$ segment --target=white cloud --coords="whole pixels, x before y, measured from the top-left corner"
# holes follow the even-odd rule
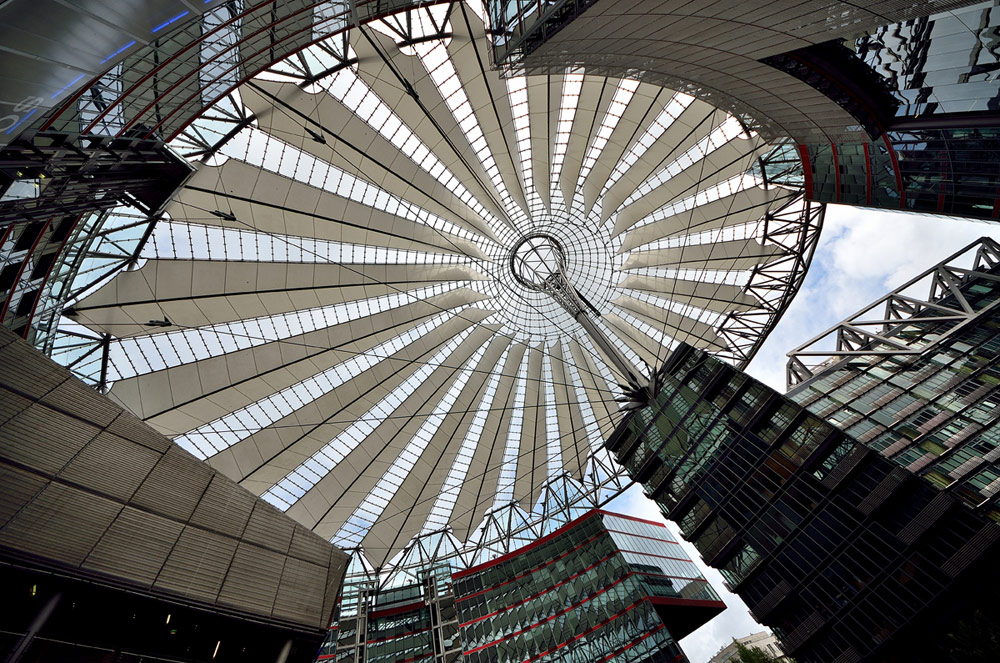
[[[1000,241],[1000,224],[861,209],[831,204],[827,210],[823,231],[809,271],[802,288],[784,316],[748,368],[750,374],[780,391],[784,391],[786,353],[836,324],[859,309],[886,294],[982,236],[990,236]]]

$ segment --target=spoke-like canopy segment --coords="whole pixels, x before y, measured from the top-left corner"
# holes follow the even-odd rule
[[[601,447],[620,417],[616,399],[628,377],[574,317],[537,284],[555,271],[565,276],[603,336],[633,365],[656,367],[679,340],[706,349],[738,365],[745,365],[800,283],[819,229],[821,210],[807,205],[794,190],[766,185],[757,164],[773,148],[725,113],[680,92],[571,70],[548,77],[503,79],[489,68],[483,12],[476,2],[437,3],[337,32],[283,60],[227,95],[173,141],[176,148],[198,162],[198,171],[175,197],[130,268],[72,306],[72,320],[105,340],[102,384],[111,384],[110,395],[195,454],[340,546],[363,551],[375,569],[439,555],[474,564],[548,530],[578,510],[600,504],[626,487],[621,473]]]

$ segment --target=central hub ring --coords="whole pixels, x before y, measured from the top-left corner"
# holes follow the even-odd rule
[[[510,269],[516,281],[525,287],[534,290],[543,290],[545,282],[554,276],[564,272],[566,265],[565,251],[559,241],[549,234],[541,233],[535,233],[526,236],[515,246],[510,255]]]

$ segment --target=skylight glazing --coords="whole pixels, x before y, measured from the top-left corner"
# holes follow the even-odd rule
[[[525,537],[553,509],[597,504],[624,488],[623,476],[600,446],[620,418],[616,399],[623,377],[568,310],[511,270],[519,247],[531,236],[551,237],[562,253],[558,267],[588,306],[598,328],[636,365],[654,367],[679,339],[743,364],[768,326],[727,328],[745,312],[773,321],[783,293],[770,269],[785,269],[792,290],[803,263],[792,261],[811,228],[802,222],[797,246],[793,220],[806,209],[793,191],[765,186],[747,169],[773,147],[746,133],[736,119],[687,95],[640,82],[570,71],[544,78],[503,78],[489,67],[482,8],[467,2],[420,7],[346,31],[343,7],[336,3],[314,15],[316,41],[231,92],[174,139],[173,146],[199,163],[197,172],[169,205],[135,265],[74,305],[76,324],[107,335],[110,395],[187,449],[338,545],[361,548],[374,568],[395,564],[412,538],[446,529],[459,544],[500,555],[501,515]],[[210,60],[232,44],[221,7],[203,19],[215,36],[201,47]],[[222,95],[227,59],[204,77],[205,94]],[[98,118],[99,88],[81,99],[80,115]],[[767,274],[771,289],[754,290],[756,274]],[[761,221],[782,208],[782,224]],[[100,119],[113,131],[114,111]],[[768,235],[780,227],[783,243]],[[101,85],[121,84],[111,74]]]

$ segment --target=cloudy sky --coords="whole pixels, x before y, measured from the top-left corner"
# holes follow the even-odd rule
[[[782,392],[785,387],[785,353],[815,336],[982,236],[1000,240],[1000,225],[906,214],[878,212],[841,206],[829,206],[818,248],[803,287],[781,321],[749,367],[750,374]],[[725,612],[683,640],[681,644],[692,663],[704,663],[731,639],[766,629],[753,620],[738,597],[725,591],[720,573],[702,565],[695,549],[678,537],[692,558],[698,561],[707,577],[728,606]],[[611,509],[662,522],[658,508],[635,486],[610,505]],[[676,534],[676,527],[668,522],[668,527]]]

